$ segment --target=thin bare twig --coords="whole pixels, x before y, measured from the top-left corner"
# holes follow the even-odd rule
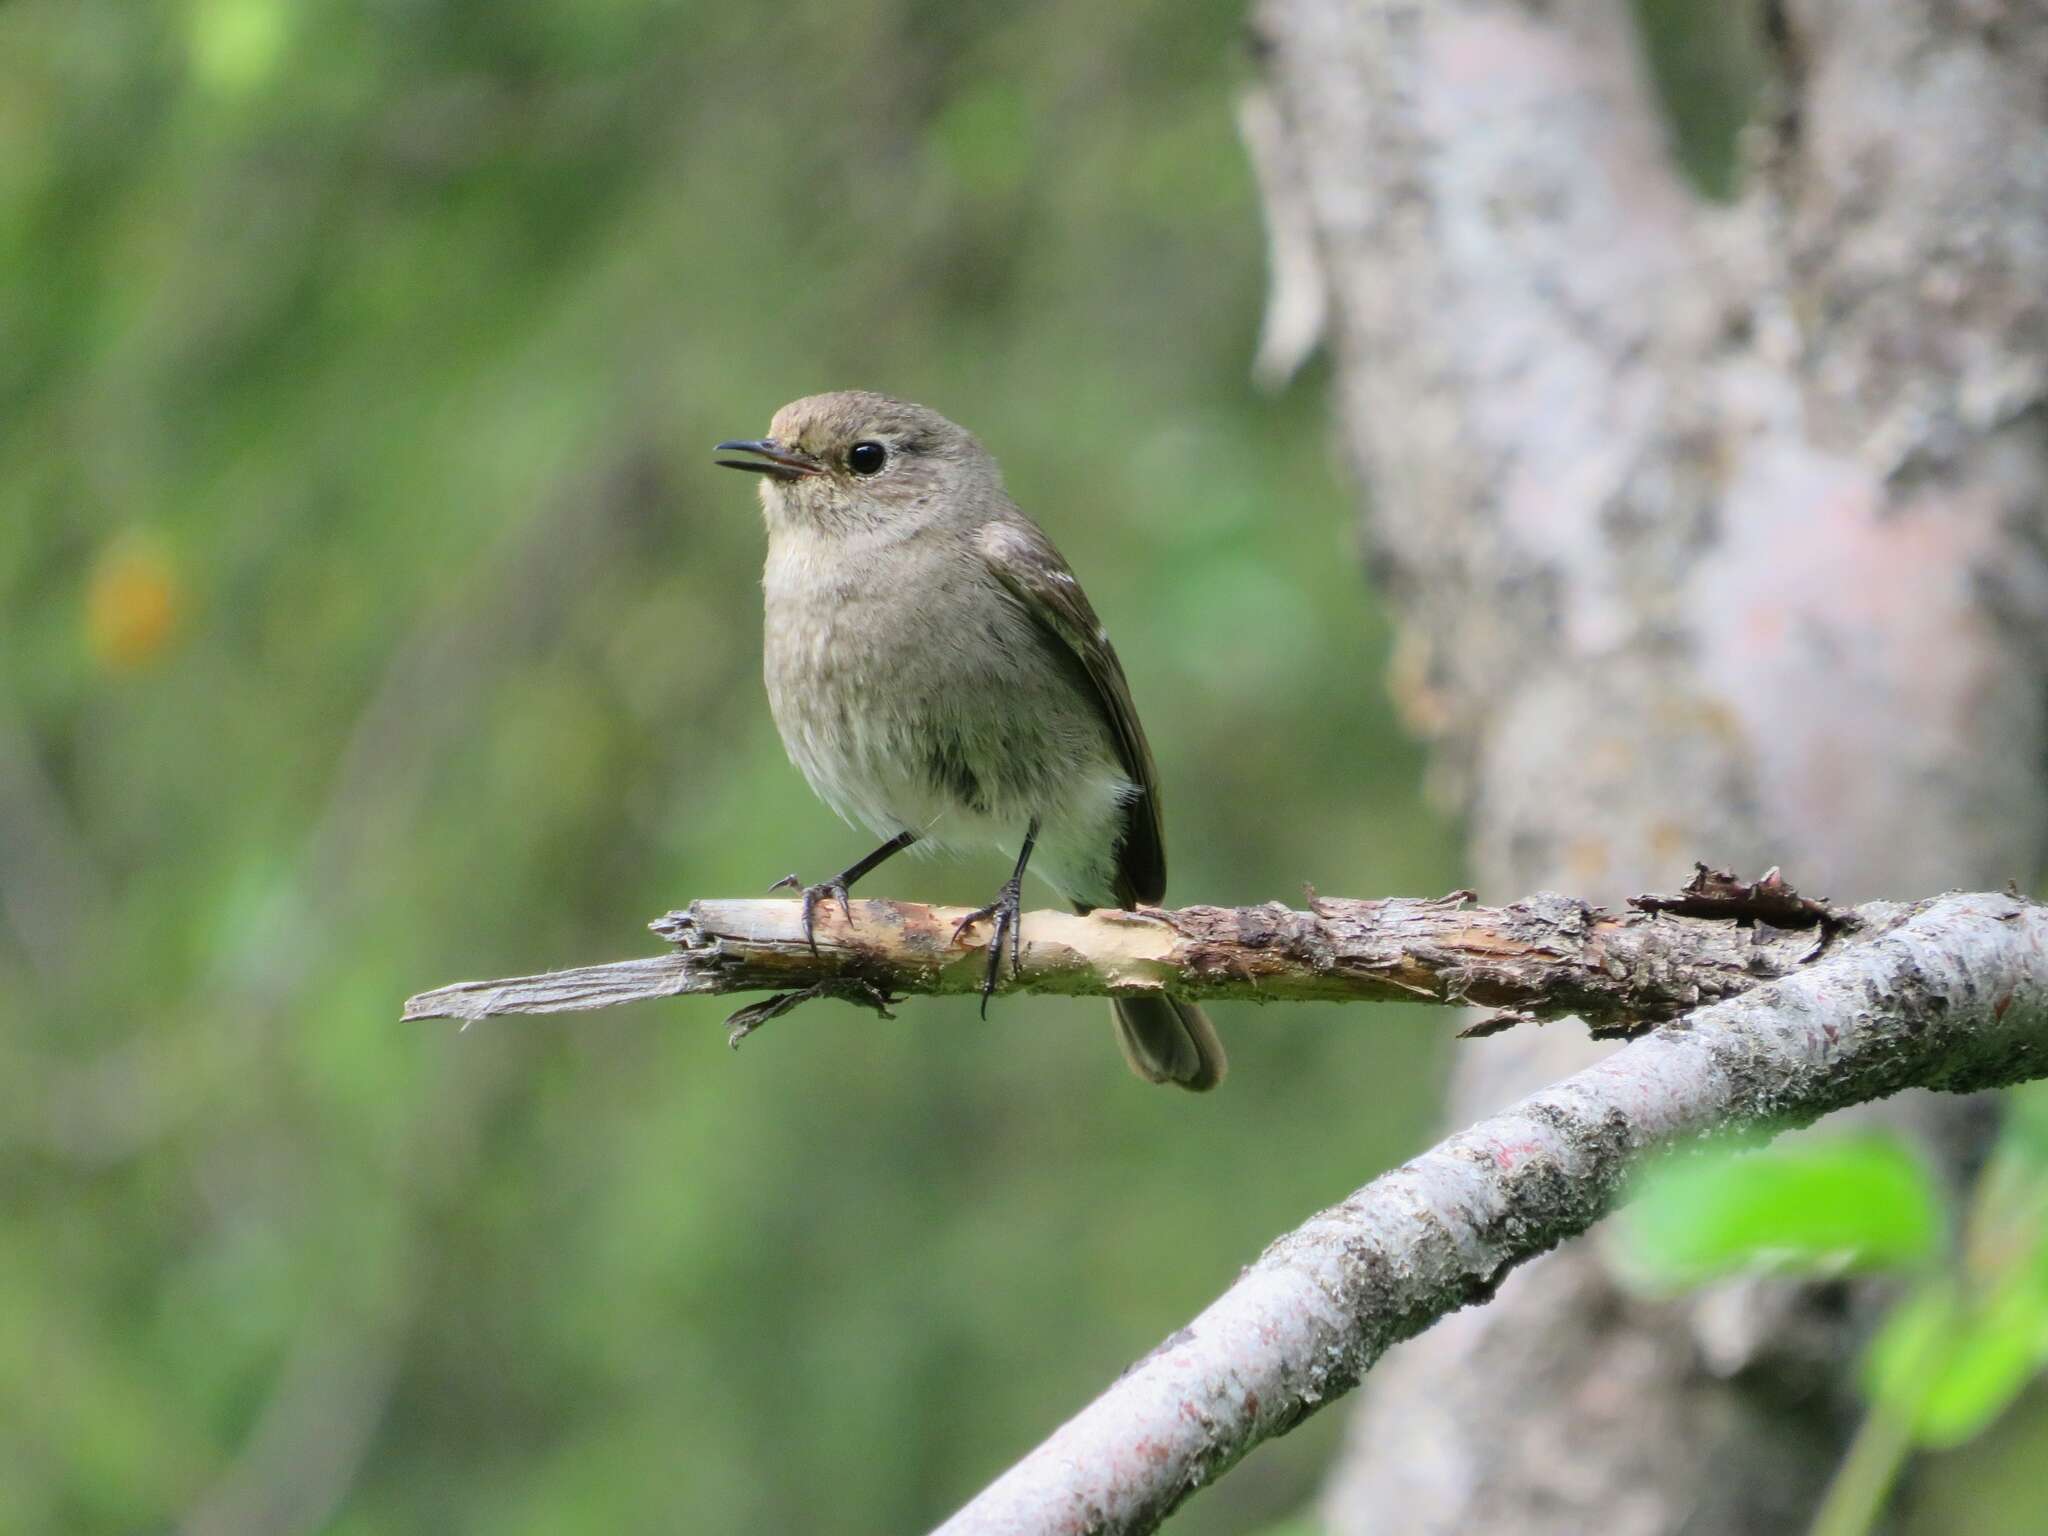
[[[1708,1001],[1733,996],[1812,962],[1827,937],[1891,914],[1893,907],[1843,912],[1802,900],[1778,879],[1748,885],[1704,870],[1685,894],[1639,898],[1640,910],[1617,916],[1570,897],[1544,894],[1503,907],[1472,907],[1465,891],[1434,899],[1311,900],[1309,912],[1281,906],[1027,914],[1020,963],[1004,989],[1077,995],[1164,991],[1185,997],[1288,1001],[1419,1001],[1502,1010],[1473,1032],[1524,1020],[1580,1016],[1597,1035],[1633,1034]],[[983,927],[953,939],[962,910],[875,899],[852,903],[851,917],[819,908],[815,949],[806,941],[798,901],[707,899],[650,925],[676,947],[673,954],[523,977],[451,984],[413,997],[404,1006],[407,1020],[584,1011],[655,998],[768,990],[783,994],[769,1014],[744,1009],[737,1025],[785,1011],[807,997],[966,993],[981,985]]]

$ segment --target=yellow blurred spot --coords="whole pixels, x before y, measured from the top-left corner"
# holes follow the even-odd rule
[[[289,19],[281,0],[197,0],[189,12],[187,35],[188,52],[193,76],[199,84],[225,96],[243,95],[261,86],[275,73],[284,51]]]
[[[1692,835],[1687,827],[1675,821],[1660,820],[1653,823],[1650,833],[1650,848],[1652,859],[1660,868],[1668,866],[1675,870],[1679,869],[1681,860],[1693,849]]]
[[[95,659],[110,672],[128,672],[146,666],[160,655],[176,635],[185,596],[177,572],[161,549],[130,536],[110,542],[96,562],[86,590],[85,615],[88,644]]]
[[[1605,842],[1595,838],[1587,837],[1574,840],[1566,850],[1566,866],[1575,888],[1593,884],[1604,878],[1609,866],[1609,849]]]

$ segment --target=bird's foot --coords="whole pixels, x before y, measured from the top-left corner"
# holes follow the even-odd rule
[[[1006,939],[1009,946],[1013,974],[1021,969],[1021,881],[1013,876],[1000,890],[995,901],[966,915],[954,926],[953,941],[957,943],[964,932],[980,921],[993,918],[994,926],[987,948],[987,962],[981,989],[981,1014],[985,1019],[989,999],[998,984]]]
[[[836,899],[848,924],[851,920],[848,886],[843,876],[805,886],[796,874],[792,873],[775,882],[769,889],[773,891],[785,889],[800,890],[802,895],[802,922],[806,940],[813,955],[819,953],[814,930],[816,908],[827,897]]]
[[[777,994],[738,1010],[727,1019],[728,1045],[737,1050],[744,1039],[767,1022],[808,1001],[834,997],[873,1009],[883,1019],[895,1019],[890,1006],[899,999],[861,977],[838,977],[826,979],[799,990]]]

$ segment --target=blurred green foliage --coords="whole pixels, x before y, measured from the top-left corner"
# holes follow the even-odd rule
[[[1262,400],[1245,383],[1264,276],[1253,194],[1233,132],[1238,0],[1118,6],[807,0],[771,10],[695,3],[400,0],[16,0],[0,9],[0,1359],[0,1530],[907,1531],[940,1517],[1226,1284],[1267,1239],[1415,1147],[1429,1124],[1441,1021],[1403,1010],[1217,1009],[1236,1070],[1213,1099],[1144,1089],[1120,1066],[1099,1004],[914,1002],[890,1025],[845,1008],[808,1009],[728,1054],[716,1001],[473,1029],[398,1026],[399,999],[428,984],[648,952],[645,920],[675,903],[839,868],[867,846],[814,802],[780,753],[758,686],[760,528],[749,488],[710,467],[710,443],[759,431],[785,398],[855,384],[921,397],[976,428],[1084,576],[1125,657],[1163,771],[1177,900],[1440,891],[1456,881],[1452,833],[1418,801],[1421,763],[1383,701],[1384,637],[1358,575],[1314,385]],[[1253,1459],[1181,1518],[1189,1532],[1245,1529],[1298,1508],[1332,1442],[1333,1415]],[[898,863],[876,893],[981,901],[1002,869]]]
[[[749,489],[710,468],[708,449],[802,392],[863,385],[921,397],[976,428],[1085,577],[1130,669],[1164,775],[1177,900],[1444,890],[1457,861],[1380,687],[1386,640],[1357,572],[1314,381],[1269,401],[1245,383],[1263,279],[1253,193],[1232,130],[1240,4],[709,3],[401,0],[11,0],[0,20],[0,1217],[0,1531],[907,1531],[940,1517],[1215,1293],[1275,1234],[1415,1147],[1429,1128],[1441,1024],[1421,1011],[1218,1008],[1235,1074],[1210,1100],[1143,1088],[1120,1067],[1099,1004],[912,1002],[895,1025],[824,1007],[776,1023],[733,1058],[714,1001],[470,1030],[398,1026],[398,1000],[425,985],[649,951],[641,923],[671,904],[839,868],[867,845],[815,803],[780,754],[758,685],[760,529]],[[1791,1246],[1910,1259],[1932,1240],[1923,1180],[1887,1151],[1810,1159],[1773,1187],[1695,1189],[1695,1265]],[[1954,1369],[1924,1437],[1952,1440],[1999,1414],[2039,1361],[2039,1269],[1935,1273],[1872,1358],[1878,1390],[1932,1337]],[[1755,76],[1749,16],[1638,0],[1679,153],[1704,187],[1726,195]],[[2038,1508],[2041,1404],[2024,1400],[1970,1451],[1929,1465],[1921,1529]],[[1248,1461],[1176,1520],[1189,1533],[1294,1526],[1337,1428],[1329,1415]],[[979,902],[1004,872],[987,865],[894,864],[876,893]],[[2038,1252],[2033,1206],[1987,1193],[1970,1219],[1986,1253]],[[1984,1190],[2040,1190],[2025,1144],[1986,1174]]]
[[[1766,1268],[1810,1274],[1917,1266],[1933,1258],[1942,1239],[1943,1199],[1924,1163],[1895,1135],[1855,1135],[1800,1139],[1744,1155],[1684,1157],[1658,1164],[1644,1180],[1620,1227],[1624,1240],[1618,1249],[1632,1277],[1649,1289],[1674,1292],[1747,1270]]]
[[[1876,1528],[1891,1489],[1914,1449],[1952,1450],[1976,1439],[2011,1409],[2048,1363],[2048,1083],[2005,1094],[2002,1131],[1963,1205],[1949,1197],[1906,1143],[1894,1134],[1816,1135],[1751,1153],[1724,1148],[1668,1161],[1649,1171],[1617,1225],[1617,1250],[1627,1269],[1656,1290],[1671,1291],[1745,1270],[1830,1277],[1851,1271],[1896,1274],[1902,1285],[1867,1346],[1861,1374],[1870,1409],[1814,1525],[1815,1536],[1856,1536]],[[1937,1495],[1915,1528],[1995,1530],[2003,1502],[1970,1505],[1963,1520]]]

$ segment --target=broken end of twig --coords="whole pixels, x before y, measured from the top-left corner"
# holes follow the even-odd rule
[[[403,1004],[402,1022],[453,1018],[467,1024],[500,1015],[586,1012],[630,1002],[668,998],[707,989],[691,955],[670,954],[491,981],[458,982],[415,995]]]
[[[647,925],[650,930],[668,943],[685,948],[695,941],[699,932],[693,908],[670,911],[651,921]]]
[[[404,1002],[400,1022],[409,1023],[445,1019],[459,1020],[463,1029],[491,1014],[488,992],[478,992],[476,983],[456,983],[408,997]]]

